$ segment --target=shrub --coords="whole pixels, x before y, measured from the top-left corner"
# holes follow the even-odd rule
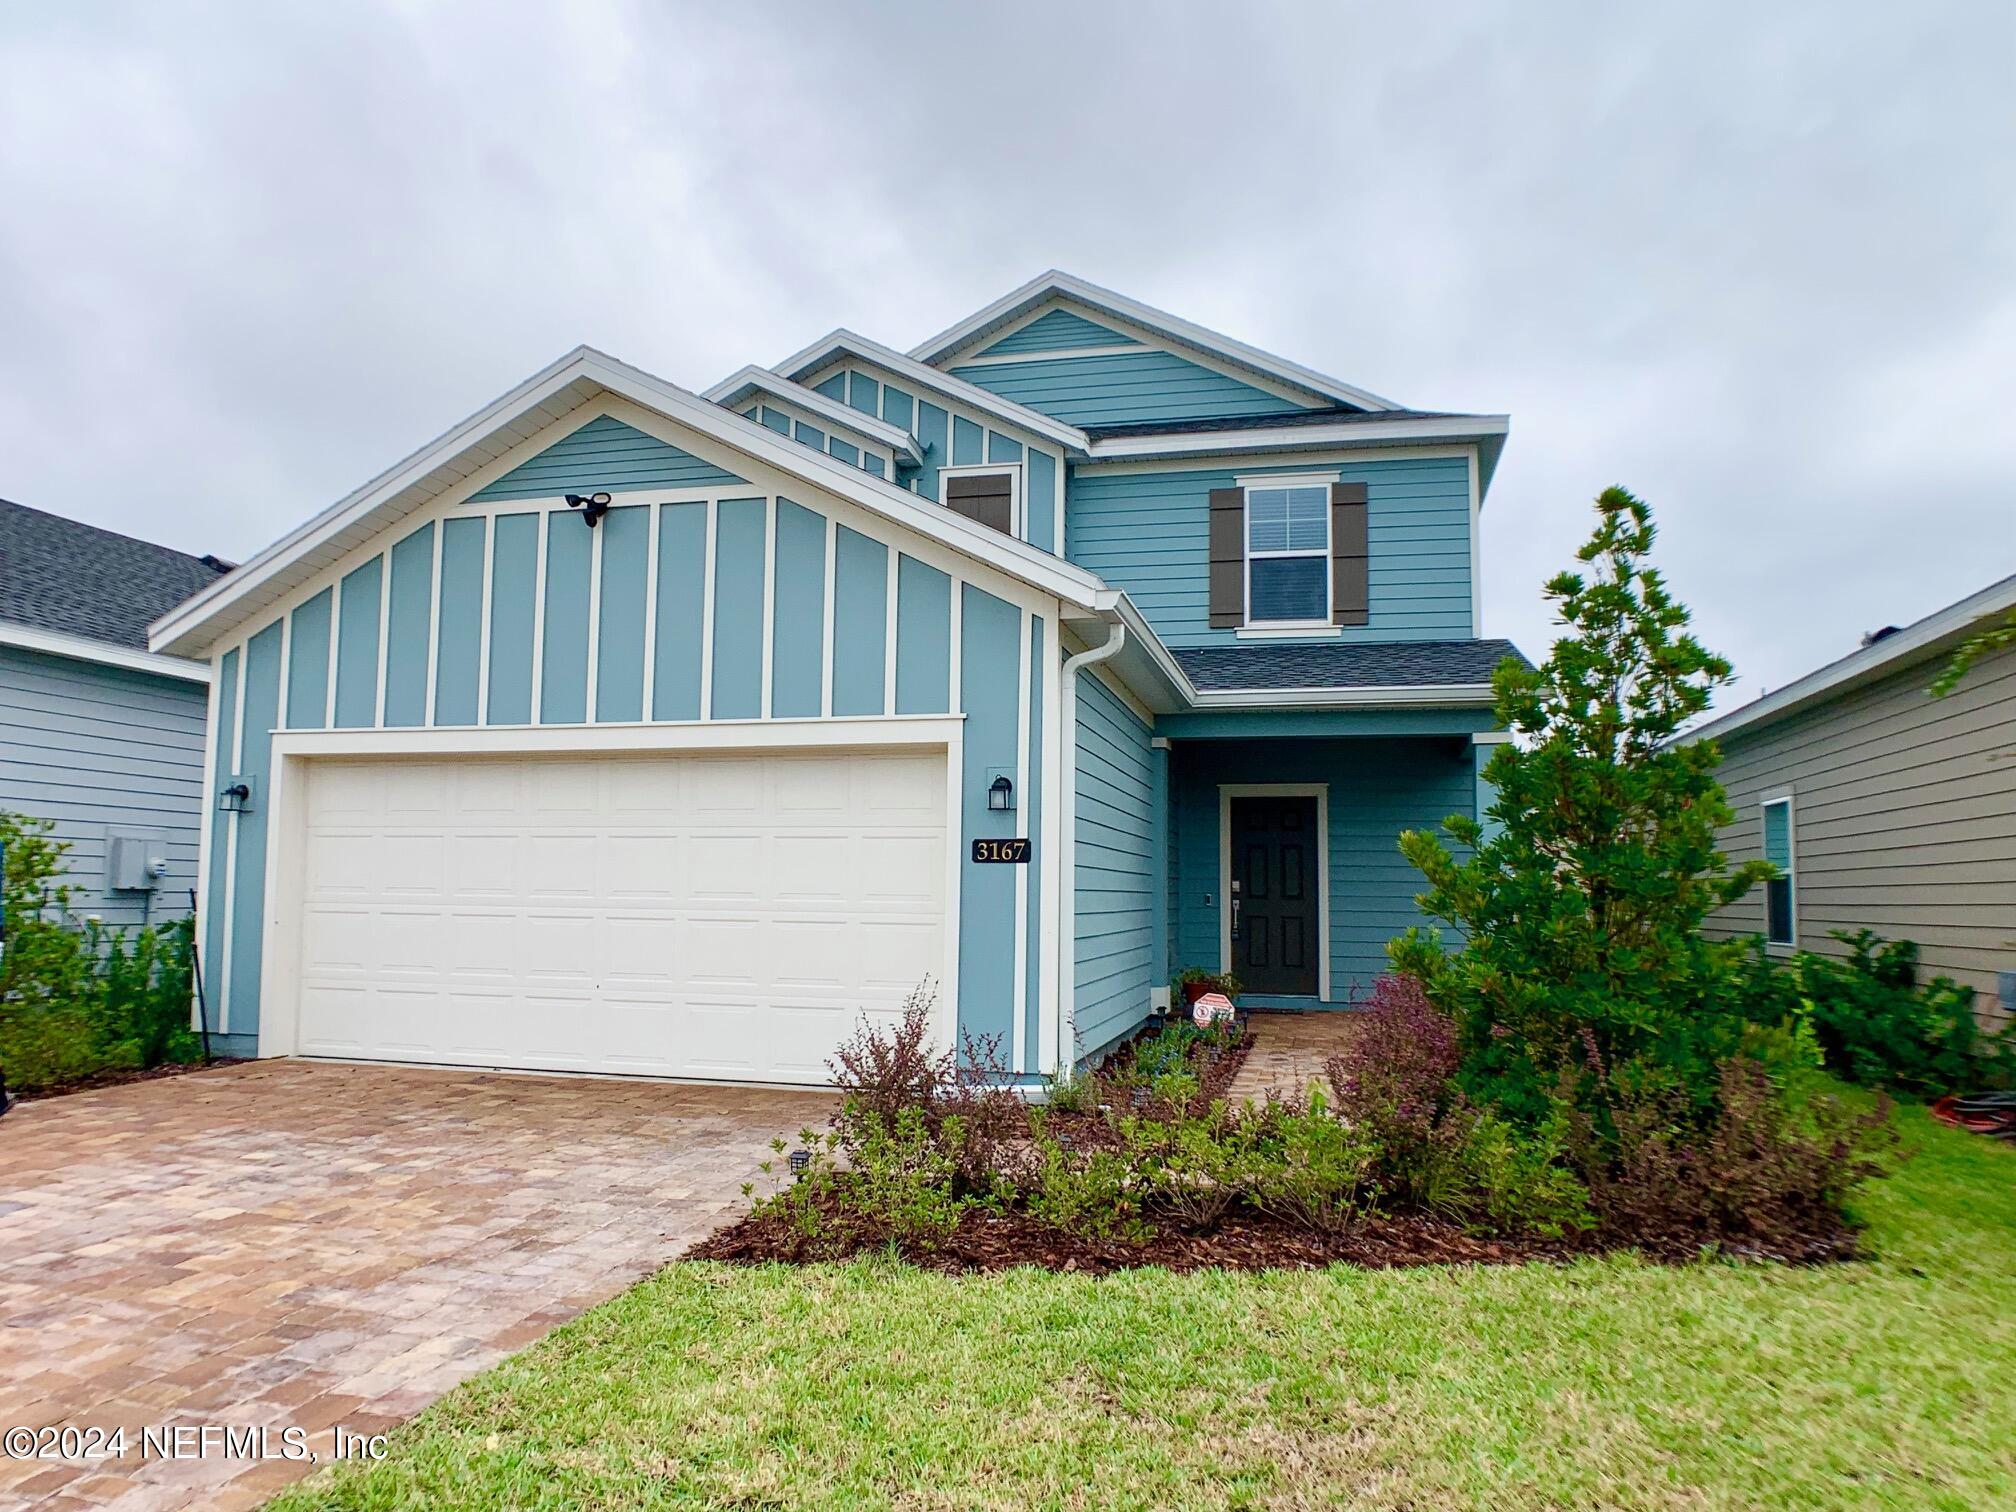
[[[1377,1191],[1367,1178],[1376,1165],[1375,1145],[1367,1132],[1344,1122],[1330,1112],[1320,1087],[1311,1086],[1306,1106],[1273,1101],[1253,1115],[1254,1156],[1247,1165],[1245,1198],[1255,1209],[1296,1225],[1320,1232],[1338,1232],[1356,1222]]]
[[[1560,1238],[1595,1226],[1587,1188],[1566,1165],[1570,1114],[1559,1106],[1532,1130],[1522,1129],[1489,1110],[1478,1113],[1471,1125],[1461,1160],[1471,1188],[1468,1215],[1474,1224],[1500,1234]]]
[[[1068,1147],[1048,1132],[1040,1115],[1033,1118],[1033,1169],[1018,1193],[1031,1217],[1059,1231],[1081,1237],[1142,1242],[1152,1236],[1153,1228],[1143,1220],[1140,1189],[1130,1176],[1130,1164],[1116,1152],[1103,1149],[1084,1150]]]
[[[1454,1079],[1462,1058],[1455,1021],[1430,1002],[1417,978],[1390,973],[1379,980],[1345,1050],[1325,1067],[1342,1118],[1361,1132],[1374,1151],[1373,1177],[1384,1192],[1403,1206],[1446,1214],[1464,1206],[1465,1152],[1475,1114]]]

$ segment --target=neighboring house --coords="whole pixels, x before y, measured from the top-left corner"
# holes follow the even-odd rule
[[[1877,632],[1861,649],[1688,733],[1687,739],[1715,738],[1725,754],[1720,776],[1737,816],[1721,840],[1732,860],[1769,859],[1783,875],[1714,916],[1710,926],[1723,936],[1762,934],[1773,953],[1801,949],[1841,956],[1846,948],[1829,932],[1865,929],[1920,945],[1922,970],[1973,986],[1983,1022],[2006,1021],[2016,1008],[2016,647],[1983,656],[1945,699],[1927,692],[1957,646],[1972,634],[2003,621],[2016,607],[2016,576],[1904,628]]]
[[[154,654],[147,649],[148,622],[217,580],[225,565],[0,500],[0,809],[53,821],[55,837],[67,843],[72,916],[128,926],[187,915],[197,872],[200,818],[204,805],[202,760],[209,667],[207,662]]]
[[[884,1019],[923,977],[938,982],[939,1033],[993,1037],[1015,1073],[1030,1078],[1099,1052],[1145,1020],[1179,965],[1233,963],[1257,1004],[1339,1006],[1384,968],[1384,942],[1418,917],[1398,831],[1474,810],[1493,728],[1489,675],[1510,646],[1479,636],[1477,516],[1508,428],[1504,417],[1414,411],[1076,279],[1049,273],[905,355],[845,331],[697,395],[582,347],[322,513],[154,627],[153,648],[215,665],[206,944],[225,1043],[262,1053],[812,1083],[863,1010]]]

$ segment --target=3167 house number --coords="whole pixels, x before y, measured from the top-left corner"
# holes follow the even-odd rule
[[[1027,864],[1030,852],[1030,841],[1025,838],[1005,839],[975,839],[972,843],[972,860],[977,863],[996,863]]]

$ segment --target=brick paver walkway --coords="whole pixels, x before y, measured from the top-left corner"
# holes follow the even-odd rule
[[[309,1466],[223,1457],[142,1459],[135,1438],[145,1425],[271,1426],[301,1428],[324,1457],[333,1425],[374,1433],[413,1413],[448,1388],[660,1266],[730,1213],[770,1138],[824,1117],[820,1094],[270,1061],[24,1105],[0,1121],[0,1427],[62,1424],[129,1429],[127,1457],[89,1465],[0,1459],[0,1506],[159,1508],[252,1506]]]
[[[1325,1062],[1340,1051],[1356,1028],[1356,1015],[1347,1011],[1288,1013],[1257,1010],[1249,1018],[1255,1037],[1252,1050],[1228,1091],[1228,1097],[1235,1106],[1244,1098],[1263,1103],[1270,1092],[1286,1098],[1305,1096],[1309,1083],[1323,1078]]]

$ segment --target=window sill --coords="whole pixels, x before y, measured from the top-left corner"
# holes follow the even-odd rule
[[[1328,623],[1318,621],[1251,624],[1234,628],[1235,637],[1242,639],[1328,639],[1342,637],[1342,628]]]

